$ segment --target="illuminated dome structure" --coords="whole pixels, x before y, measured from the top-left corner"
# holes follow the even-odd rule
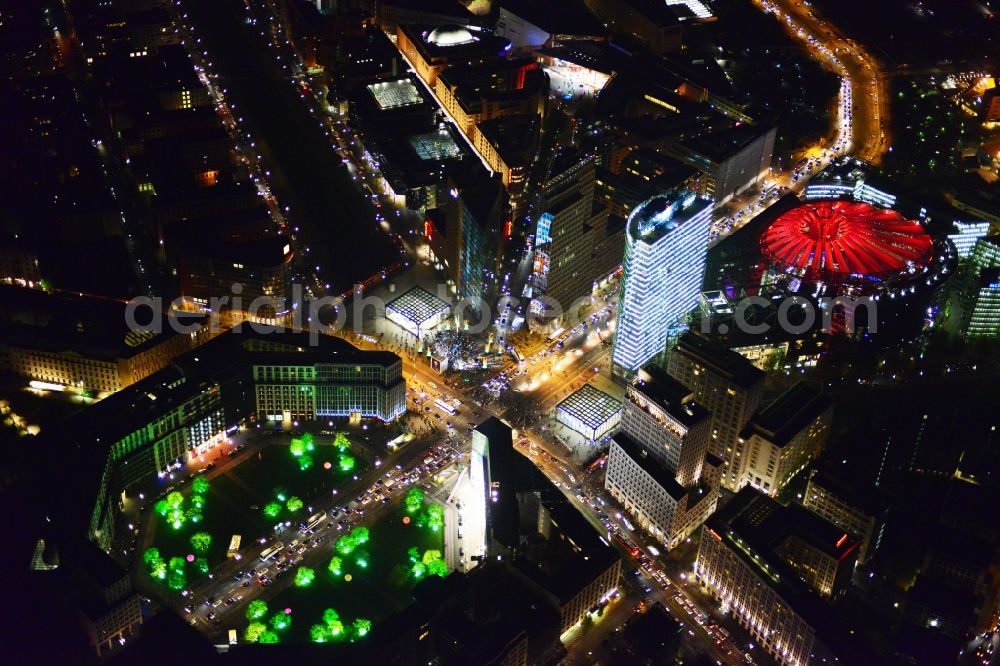
[[[806,202],[782,214],[766,228],[760,238],[760,250],[780,272],[794,275],[809,282],[821,282],[831,285],[849,285],[868,291],[924,274],[930,268],[935,252],[934,241],[919,222],[907,219],[896,211],[857,201],[835,199]]]
[[[441,26],[431,31],[426,38],[427,43],[439,47],[446,47],[467,44],[477,41],[477,38],[466,28],[459,26],[449,25],[451,26]]]

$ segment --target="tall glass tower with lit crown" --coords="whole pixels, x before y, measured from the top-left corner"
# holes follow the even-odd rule
[[[630,379],[639,368],[664,351],[669,332],[680,324],[684,316],[697,307],[703,281],[713,206],[711,200],[683,188],[648,200],[633,210],[627,221],[623,274],[612,359],[614,376]]]

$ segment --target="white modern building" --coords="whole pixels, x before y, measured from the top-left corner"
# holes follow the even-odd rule
[[[627,221],[622,283],[619,306],[619,316],[613,351],[613,370],[616,376],[630,378],[640,368],[664,351],[670,330],[683,324],[684,316],[699,306],[713,206],[712,200],[686,190],[678,190],[667,194],[654,197],[634,209]]]
[[[451,311],[451,305],[417,285],[411,289],[387,304],[385,310],[386,318],[412,334],[419,338],[434,328],[448,317]]]
[[[596,442],[617,428],[621,420],[622,402],[588,383],[567,397],[556,406],[556,416],[558,422],[579,433],[591,442]]]
[[[694,401],[692,392],[654,365],[639,371],[634,384],[628,388],[619,432],[612,438],[604,485],[640,526],[668,548],[674,548],[695,531],[716,509],[722,460],[708,453],[711,420],[708,411]]]

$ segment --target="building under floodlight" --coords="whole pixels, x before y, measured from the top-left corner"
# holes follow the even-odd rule
[[[613,431],[620,423],[623,403],[588,383],[562,400],[556,407],[556,416],[558,422],[579,433],[592,442],[597,441]]]
[[[420,338],[447,318],[451,310],[450,304],[417,285],[386,305],[386,318],[395,323],[410,333]]]

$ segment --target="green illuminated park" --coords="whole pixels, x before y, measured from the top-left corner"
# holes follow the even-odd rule
[[[440,506],[426,501],[421,490],[411,489],[403,503],[371,527],[358,526],[348,532],[334,533],[332,547],[324,547],[324,564],[315,568],[299,567],[293,570],[294,583],[267,602],[253,603],[247,606],[240,639],[251,642],[307,642],[327,643],[362,640],[376,623],[410,603],[412,586],[427,576],[447,576],[448,568],[443,558],[443,512]]]
[[[295,524],[305,519],[311,502],[351,483],[366,469],[365,463],[357,458],[346,435],[339,433],[335,436],[317,437],[307,434],[294,438],[270,437],[267,446],[240,459],[238,464],[208,478],[201,475],[156,500],[145,526],[147,538],[143,546],[143,560],[150,577],[171,592],[177,593],[207,574],[226,559],[231,537],[238,534],[242,539],[241,550],[247,548],[259,537],[270,533],[278,521],[289,521]]]

